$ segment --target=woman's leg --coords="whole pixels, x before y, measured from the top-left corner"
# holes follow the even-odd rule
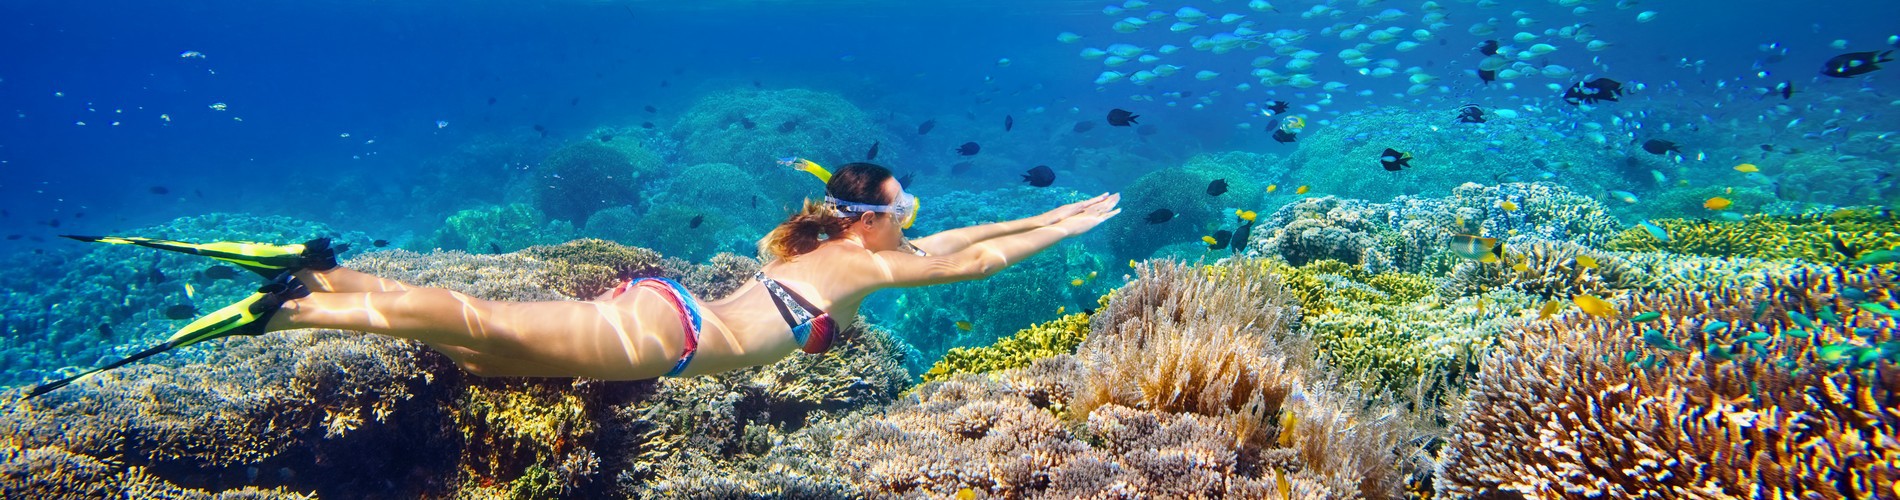
[[[339,266],[325,271],[301,270],[296,273],[298,279],[314,292],[354,292],[399,291],[420,288],[396,280],[384,278]]]
[[[313,293],[287,302],[265,327],[267,331],[307,328],[326,328],[369,332],[425,342],[463,362],[465,367],[501,375],[585,376],[607,379],[645,379],[666,374],[683,349],[684,328],[669,301],[653,291],[642,291],[639,300],[615,303],[554,301],[542,302],[508,302],[484,300],[446,289],[410,287],[393,291]],[[345,270],[327,286],[365,284],[354,271]]]

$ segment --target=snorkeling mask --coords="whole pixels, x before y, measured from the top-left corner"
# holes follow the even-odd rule
[[[920,203],[916,197],[907,193],[901,193],[896,202],[888,205],[872,205],[844,200],[827,195],[825,201],[832,206],[837,216],[841,217],[872,212],[892,214],[893,218],[902,221],[899,229],[910,229],[915,221]],[[828,183],[831,176],[830,172],[814,162],[799,157],[784,157],[777,160],[779,165],[810,173],[824,183]]]
[[[852,202],[827,195],[825,199],[834,209],[838,217],[845,217],[855,214],[859,215],[870,212],[875,212],[891,214],[894,220],[901,220],[900,229],[910,229],[916,220],[919,203],[916,197],[907,193],[901,193],[896,202],[888,205],[875,205]]]

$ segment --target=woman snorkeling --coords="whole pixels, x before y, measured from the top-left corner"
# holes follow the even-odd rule
[[[177,347],[227,336],[311,328],[359,331],[421,341],[448,356],[464,369],[479,376],[586,377],[609,381],[708,374],[772,363],[799,349],[813,354],[828,351],[841,325],[849,325],[866,296],[881,289],[925,286],[986,278],[1069,237],[1083,234],[1119,213],[1119,194],[1104,194],[1028,218],[949,230],[910,241],[901,233],[916,218],[917,202],[883,166],[854,162],[829,175],[824,201],[807,200],[802,209],[771,231],[758,245],[768,261],[746,285],[720,300],[702,301],[668,278],[630,279],[592,301],[509,302],[484,300],[450,290],[415,286],[339,267],[327,238],[292,246],[229,242],[200,244],[122,237],[71,237],[85,241],[137,245],[202,255],[228,261],[272,279],[255,294],[188,325],[167,342],[94,370],[35,388],[27,397],[40,395],[84,377]]]

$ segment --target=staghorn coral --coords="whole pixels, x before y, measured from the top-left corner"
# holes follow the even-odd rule
[[[1883,209],[1862,208],[1841,210],[1832,213],[1788,216],[1776,215],[1749,215],[1739,222],[1720,222],[1703,220],[1667,219],[1651,221],[1669,232],[1670,242],[1661,242],[1640,228],[1626,229],[1605,245],[1609,250],[1660,251],[1692,255],[1765,259],[1799,259],[1816,263],[1838,264],[1851,260],[1849,253],[1900,247],[1900,221]]]
[[[1638,266],[1629,265],[1622,258],[1566,241],[1532,240],[1506,247],[1509,264],[1468,261],[1459,263],[1444,280],[1442,291],[1447,296],[1476,295],[1492,289],[1506,288],[1548,299],[1566,299],[1578,295],[1609,296],[1619,291],[1647,287],[1649,279]],[[1594,259],[1595,267],[1584,266],[1578,260],[1584,256]]]
[[[1089,315],[1077,313],[1064,316],[1056,320],[1035,325],[987,346],[951,348],[922,378],[926,381],[941,380],[960,373],[980,373],[1027,366],[1034,360],[1072,352],[1087,336],[1089,325]]]
[[[607,143],[595,141],[577,141],[562,147],[548,156],[536,171],[540,173],[539,181],[532,188],[533,206],[549,218],[574,223],[585,221],[595,211],[640,198],[641,182],[657,173],[664,164],[659,156],[646,150],[636,141],[622,141]]]
[[[1762,289],[1658,292],[1631,296],[1612,319],[1576,314],[1510,332],[1485,363],[1443,453],[1436,483],[1440,494],[1461,497],[1514,494],[1528,497],[1707,498],[1868,498],[1900,495],[1900,440],[1899,393],[1900,333],[1893,317],[1861,310],[1864,302],[1893,308],[1895,294],[1891,278],[1878,272],[1859,274],[1838,270],[1771,277]],[[1663,317],[1649,323],[1629,323],[1630,315],[1655,311]]]

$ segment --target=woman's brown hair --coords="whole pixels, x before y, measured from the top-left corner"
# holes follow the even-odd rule
[[[857,216],[837,217],[828,203],[806,199],[800,211],[781,223],[763,238],[759,245],[762,256],[768,259],[795,257],[814,250],[822,241],[841,236],[850,224],[857,221]],[[882,185],[894,176],[884,167],[868,163],[851,163],[838,168],[826,185],[826,195],[851,202],[870,204],[888,204],[893,201],[883,191]]]

